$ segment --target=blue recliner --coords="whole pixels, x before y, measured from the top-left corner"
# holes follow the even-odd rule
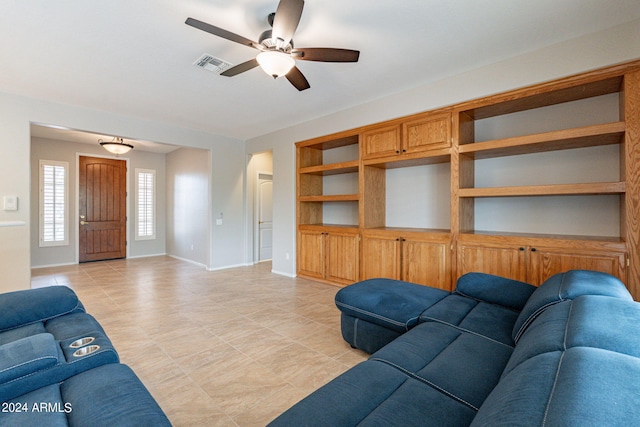
[[[23,426],[46,425],[56,426],[109,425],[154,426],[171,425],[153,398],[130,368],[120,363],[117,352],[101,326],[94,317],[87,313],[75,293],[69,287],[55,286],[0,294],[0,400],[3,406],[0,416],[0,425]]]

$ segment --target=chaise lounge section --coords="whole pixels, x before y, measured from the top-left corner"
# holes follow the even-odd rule
[[[640,305],[634,302],[623,284],[611,276],[591,271],[570,271],[552,277],[538,288],[521,282],[479,273],[471,273],[460,278],[454,292],[448,293],[437,289],[384,279],[361,282],[342,289],[336,296],[336,303],[342,312],[343,337],[353,346],[374,351],[370,358],[346,372],[301,401],[272,422],[272,426],[299,425],[358,425],[401,426],[422,425],[481,426],[590,425],[632,425],[640,418]]]

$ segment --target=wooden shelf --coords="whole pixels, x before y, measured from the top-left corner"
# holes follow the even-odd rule
[[[459,152],[476,159],[481,159],[505,156],[543,152],[616,144],[621,143],[624,137],[625,127],[625,122],[609,123],[582,127],[517,137],[467,144],[459,146]]]
[[[449,234],[451,230],[447,229],[426,228],[404,227],[374,227],[370,228],[364,228],[365,232],[383,232],[406,233],[424,233],[445,234]]]
[[[359,168],[359,160],[354,160],[352,161],[342,162],[330,164],[306,167],[300,168],[298,172],[301,174],[317,175],[324,176],[352,173],[357,173]]]
[[[611,70],[612,77],[604,78],[599,74],[595,76],[588,75],[565,79],[502,94],[479,99],[461,105],[461,109],[470,117],[476,120],[558,104],[619,92],[622,86],[622,74],[625,69],[619,70]]]
[[[542,196],[567,195],[603,195],[624,194],[626,186],[624,182],[605,182],[601,183],[563,184],[547,185],[519,186],[480,188],[464,188],[459,190],[458,196],[463,198],[503,197]]]
[[[358,144],[359,138],[357,131],[348,131],[329,135],[322,137],[297,143],[298,147],[310,148],[320,150],[327,150],[351,145]]]
[[[315,224],[300,224],[298,228],[300,230],[310,231],[347,232],[351,232],[358,233],[359,229],[357,224],[345,224],[323,223],[319,223]]]
[[[342,194],[340,195],[327,195],[305,196],[299,196],[299,202],[346,202],[359,201],[359,194]]]
[[[615,249],[619,249],[624,248],[624,240],[617,236],[596,236],[574,235],[552,234],[534,233],[508,232],[481,230],[472,231],[459,233],[458,237],[466,242],[473,241],[484,242],[488,238],[493,238],[497,240],[504,238],[525,239],[530,239],[547,240],[552,241],[556,244],[560,241],[566,241],[573,245],[576,240],[587,242],[592,242],[596,244],[609,246]]]
[[[432,150],[427,153],[404,154],[386,158],[377,158],[363,161],[364,166],[372,166],[385,169],[400,168],[435,164],[448,163],[451,161],[450,148]]]

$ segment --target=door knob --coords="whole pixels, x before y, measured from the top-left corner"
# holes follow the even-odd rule
[[[89,223],[85,221],[80,221],[80,225],[85,225]]]

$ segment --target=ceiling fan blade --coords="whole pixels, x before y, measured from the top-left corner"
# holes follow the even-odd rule
[[[296,48],[290,53],[294,59],[325,62],[358,62],[360,52],[356,50],[329,48]]]
[[[212,25],[189,17],[185,22],[186,24],[198,29],[240,44],[257,49],[259,48],[257,43],[244,37],[240,36],[236,34]]]
[[[282,47],[285,47],[290,41],[292,39],[300,20],[304,6],[304,0],[281,0],[275,13],[272,35],[274,39],[282,39]]]
[[[237,65],[228,69],[219,75],[227,77],[232,77],[241,73],[251,70],[259,65],[256,59],[253,59]]]
[[[295,87],[300,91],[306,90],[306,89],[310,88],[308,81],[298,68],[294,66],[286,75],[287,80]]]

